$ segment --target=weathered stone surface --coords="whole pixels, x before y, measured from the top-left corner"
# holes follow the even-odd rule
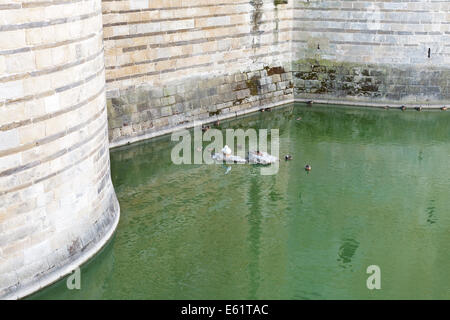
[[[449,2],[399,1],[371,1],[363,2],[345,1],[296,1],[294,7],[294,21],[292,37],[293,71],[296,98],[325,99],[377,102],[393,101],[405,103],[444,103],[450,100],[447,81],[450,70],[450,64],[448,28],[441,26],[449,24],[449,16],[439,12],[448,10]]]
[[[379,101],[394,101],[406,103],[424,103],[449,101],[450,97],[447,87],[447,80],[450,76],[450,69],[427,68],[427,71],[415,66],[401,66],[394,68],[388,65],[373,65],[313,59],[295,60],[293,73],[295,88],[295,96],[301,98],[336,99],[356,99],[374,102]]]
[[[189,77],[183,85],[176,85],[170,82],[162,87],[163,97],[140,94],[136,95],[133,89],[120,91],[124,96],[108,99],[109,117],[109,135],[110,141],[118,145],[123,144],[130,139],[150,133],[172,128],[182,123],[192,123],[196,120],[232,113],[238,110],[250,109],[255,106],[273,103],[284,100],[293,100],[292,82],[281,80],[291,78],[282,66],[274,67],[267,66],[258,70],[254,70],[242,73],[238,73],[224,77]],[[131,123],[137,124],[146,122],[152,120],[153,126],[134,126],[126,130],[114,130],[120,125]],[[152,87],[147,87],[148,93],[157,90]],[[227,109],[227,108],[239,105],[239,108]],[[270,92],[271,96],[263,95]],[[188,91],[187,88],[196,88]],[[130,93],[133,97],[127,97]],[[136,104],[130,103],[136,100]],[[133,116],[138,113],[138,117]]]
[[[18,298],[31,293],[49,284],[68,273],[94,255],[110,237],[118,222],[119,208],[110,178],[105,95],[105,81],[103,51],[101,39],[101,0],[96,0],[62,2],[55,6],[50,2],[37,2],[35,8],[27,1],[15,8],[1,8],[2,22],[0,29],[0,145],[0,298]],[[109,93],[110,127],[122,127],[124,123],[120,115],[137,112],[136,104],[129,103],[139,98],[128,96],[125,109],[117,108],[123,104],[116,89]],[[58,6],[58,10],[48,9]]]

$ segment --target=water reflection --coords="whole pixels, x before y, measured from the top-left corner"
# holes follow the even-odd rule
[[[112,178],[121,207],[121,218],[114,242],[82,270],[82,291],[68,293],[64,282],[38,293],[37,298],[164,299],[384,299],[395,298],[422,299],[426,298],[449,299],[450,267],[450,199],[447,194],[450,187],[449,137],[450,113],[344,108],[331,108],[316,105],[312,108],[293,106],[222,122],[220,128],[280,128],[280,155],[291,154],[294,160],[281,162],[278,175],[261,177],[259,167],[234,164],[227,175],[221,165],[173,165],[169,155],[174,144],[166,137],[111,151]],[[376,293],[368,291],[365,286],[367,265],[382,265],[383,280],[391,285]],[[308,162],[314,168],[308,175],[303,168]]]
[[[260,243],[261,227],[261,205],[260,200],[261,196],[260,191],[261,187],[256,175],[251,179],[248,194],[248,198],[249,212],[247,216],[249,226],[248,241],[250,247],[249,262],[248,270],[249,270],[249,293],[248,300],[256,299],[259,286],[260,277],[259,266]]]
[[[418,158],[419,161],[422,161],[424,157],[423,158],[423,153],[422,149],[419,153]]]
[[[341,267],[345,268],[349,266],[351,266],[350,263],[351,262],[354,255],[359,246],[359,242],[353,239],[344,239],[339,249],[338,253],[338,257],[337,261],[341,262]]]
[[[433,224],[437,222],[437,218],[435,215],[435,211],[436,209],[435,204],[435,200],[431,200],[429,201],[429,205],[427,208],[427,221],[429,224]]]

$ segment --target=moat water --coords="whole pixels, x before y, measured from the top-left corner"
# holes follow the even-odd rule
[[[165,137],[111,151],[112,178],[121,207],[121,217],[115,236],[101,252],[81,269],[81,290],[67,290],[65,279],[33,295],[33,299],[450,299],[450,112],[428,111],[423,112],[358,108],[290,105],[270,112],[259,113],[221,123],[221,128],[280,128],[280,155],[291,154],[294,160],[280,162],[278,175],[260,176],[260,168],[249,165],[232,165],[232,170],[226,175],[223,165],[173,165],[170,156],[172,148],[176,143]],[[368,290],[366,268],[375,264],[381,269],[381,290]],[[308,162],[313,168],[309,175],[303,168]]]

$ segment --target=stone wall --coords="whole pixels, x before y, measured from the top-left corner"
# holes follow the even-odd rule
[[[450,37],[449,3],[442,1],[365,1],[357,0],[339,1],[317,0],[251,0],[243,1],[221,0],[162,1],[130,0],[118,1],[102,0],[103,16],[110,146],[116,146],[166,133],[183,126],[191,126],[195,120],[206,122],[297,99],[335,100],[345,102],[437,105],[448,101],[450,97],[449,71]],[[280,77],[267,74],[269,70],[278,70]]]
[[[405,0],[373,1],[359,1],[296,0],[294,6],[293,49],[293,67],[296,98],[321,99],[368,102],[387,102],[421,104],[438,104],[450,101],[450,19],[448,14],[450,7],[449,1],[409,1]]]
[[[15,298],[24,296],[58,279],[89,258],[108,240],[118,222],[119,210],[110,177],[107,119],[105,95],[105,79],[100,0],[70,0],[66,1],[16,1],[0,5],[0,251],[0,298]]]
[[[182,125],[192,125],[194,120],[210,121],[214,116],[227,117],[234,116],[236,112],[293,99],[293,92],[291,80],[291,51],[292,7],[285,1],[264,0],[238,1],[234,0],[146,1],[135,0],[115,1],[102,0],[109,126],[109,136],[113,146],[142,139]]]
[[[143,85],[122,90],[117,97],[108,99],[108,114],[111,146],[121,145],[127,142],[133,142],[171,131],[178,127],[184,126],[188,127],[193,125],[194,121],[209,122],[230,117],[263,107],[285,102],[293,97],[293,90],[292,73],[281,67],[260,67],[262,69],[226,75],[217,75],[213,77],[191,77],[187,80],[182,82],[173,82],[168,85],[157,87],[149,85]]]

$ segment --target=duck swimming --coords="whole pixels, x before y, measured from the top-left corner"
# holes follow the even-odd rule
[[[205,132],[209,130],[210,128],[210,127],[208,124],[207,126],[203,126],[202,128],[202,132]]]
[[[311,100],[312,101],[307,101],[306,104],[310,106],[315,102]]]
[[[285,155],[285,159],[286,161],[291,160],[293,159],[291,155]]]
[[[406,109],[406,108],[403,104],[403,107],[402,105],[400,109],[403,111],[407,110]]]
[[[442,111],[446,111],[447,109],[446,105],[445,107],[444,105],[441,109]]]
[[[422,106],[419,106],[414,109],[417,111],[422,111],[423,107],[422,109]]]
[[[312,169],[312,168],[308,163],[305,167],[306,172],[307,171],[311,171]]]

